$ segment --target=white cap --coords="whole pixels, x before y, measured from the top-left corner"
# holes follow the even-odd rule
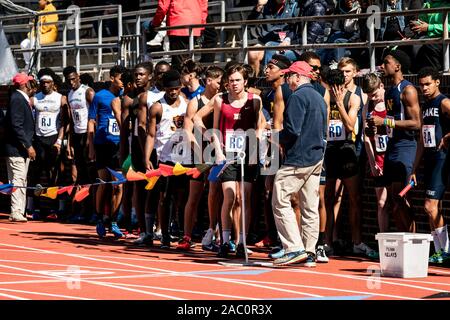
[[[40,81],[43,81],[48,80],[53,81],[53,80],[52,76],[48,75],[44,75],[40,77]]]

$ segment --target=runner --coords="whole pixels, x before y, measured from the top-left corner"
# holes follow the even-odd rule
[[[126,69],[121,66],[113,66],[110,71],[110,85],[108,89],[104,89],[97,92],[89,109],[88,119],[89,159],[94,160],[95,158],[99,178],[104,181],[117,180],[110,173],[107,168],[114,170],[121,170],[119,161],[120,156],[119,151],[121,119],[120,111],[120,107],[112,106],[112,101],[119,96],[123,86],[121,78]],[[96,230],[99,237],[102,238],[106,235],[106,226],[110,227],[110,230],[116,238],[124,237],[117,224],[117,215],[121,202],[123,185],[99,184],[96,194],[96,209],[98,217]]]
[[[439,74],[437,70],[431,67],[425,67],[419,71],[418,76],[420,88],[425,98],[425,103],[422,109],[423,120],[422,123],[422,128],[418,144],[415,163],[412,173],[412,179],[417,183],[415,173],[423,157],[424,160],[424,176],[426,192],[425,198],[424,209],[428,216],[434,243],[435,253],[430,257],[429,262],[440,264],[447,262],[450,258],[449,249],[449,240],[447,226],[445,223],[443,215],[438,206],[444,195],[446,187],[448,183],[448,173],[449,164],[448,149],[444,145],[444,137],[448,135],[450,131],[450,100],[445,95],[441,93],[439,87],[440,83]]]
[[[181,71],[181,81],[183,86],[182,92],[187,99],[189,101],[201,94],[206,90],[200,83],[200,78],[203,73],[203,69],[200,64],[192,60],[188,59],[182,64]]]

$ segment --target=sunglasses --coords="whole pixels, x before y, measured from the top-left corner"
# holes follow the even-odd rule
[[[322,69],[322,67],[321,66],[313,65],[309,65],[311,66],[313,71],[321,71]]]

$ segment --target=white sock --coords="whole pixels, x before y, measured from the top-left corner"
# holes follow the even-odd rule
[[[440,251],[441,248],[439,238],[434,230],[433,232],[432,230],[431,234],[433,238],[433,242],[435,250],[436,253]]]
[[[439,239],[439,241],[441,249],[442,250],[447,253],[449,252],[449,240],[447,228],[447,225],[444,225],[443,227],[435,229],[436,234]]]
[[[222,232],[223,243],[229,243],[230,238],[231,234],[231,230],[229,229],[227,230],[223,229]]]

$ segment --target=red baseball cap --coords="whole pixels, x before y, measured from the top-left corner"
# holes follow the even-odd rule
[[[28,75],[24,73],[18,73],[13,77],[12,81],[14,85],[23,85],[27,83],[29,81],[34,80],[34,77],[30,75]]]
[[[314,70],[312,68],[307,62],[303,61],[296,61],[287,69],[283,69],[282,72],[285,73],[297,73],[297,74],[311,78],[312,76],[311,72]]]

